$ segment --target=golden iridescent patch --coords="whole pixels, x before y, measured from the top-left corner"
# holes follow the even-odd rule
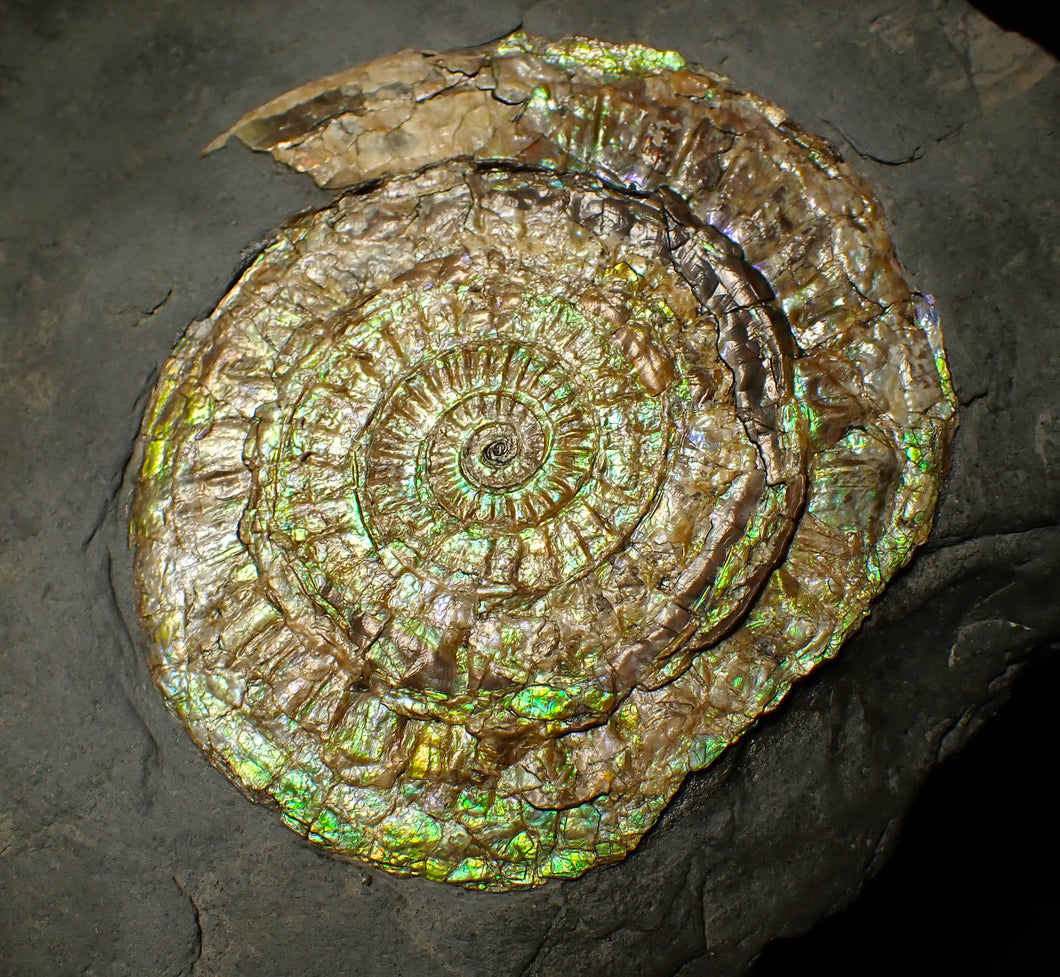
[[[826,141],[806,134],[779,109],[670,53],[579,38],[550,42],[518,34],[482,49],[448,54],[405,52],[298,89],[242,119],[231,132],[343,194],[280,229],[207,320],[192,324],[166,365],[145,416],[131,531],[154,680],[206,755],[252,797],[277,805],[287,823],[315,845],[398,872],[495,890],[533,885],[621,857],[638,844],[689,771],[703,768],[852,633],[887,580],[927,536],[956,411],[932,303],[908,289],[872,194]]]

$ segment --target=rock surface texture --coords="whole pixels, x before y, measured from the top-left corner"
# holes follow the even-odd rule
[[[1060,636],[1057,606],[1060,484],[1057,339],[1050,292],[1060,258],[1054,195],[1058,77],[1053,59],[957,3],[833,4],[612,3],[448,4],[328,4],[304,11],[265,1],[230,8],[189,2],[145,11],[133,3],[8,5],[0,47],[0,113],[6,132],[5,224],[0,234],[2,451],[0,530],[0,626],[5,637],[1,771],[8,786],[0,819],[0,962],[10,974],[504,974],[732,974],[744,971],[767,940],[800,931],[846,902],[884,860],[925,774],[994,710],[1021,659]],[[126,463],[157,369],[188,322],[205,314],[225,292],[234,256],[298,209],[328,202],[309,182],[234,147],[200,161],[197,150],[240,113],[301,82],[406,47],[443,50],[486,42],[519,26],[541,36],[581,33],[675,49],[785,107],[805,129],[827,136],[880,195],[911,284],[932,291],[942,319],[962,421],[931,540],[842,653],[708,771],[690,777],[642,845],[625,862],[535,891],[501,894],[468,892],[419,879],[401,880],[315,853],[213,771],[163,707],[149,677],[133,599],[131,555],[125,543]]]

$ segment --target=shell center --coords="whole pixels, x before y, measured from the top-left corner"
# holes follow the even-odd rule
[[[462,444],[460,459],[460,468],[465,478],[477,489],[496,492],[505,492],[525,484],[540,468],[545,459],[546,449],[545,433],[533,413],[524,409],[518,419],[522,423],[515,423],[505,420],[487,422],[472,432]]]

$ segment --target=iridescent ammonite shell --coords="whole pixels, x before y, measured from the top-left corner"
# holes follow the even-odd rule
[[[314,844],[388,869],[491,890],[532,885],[620,857],[637,845],[689,771],[703,768],[857,628],[873,597],[927,536],[955,411],[932,303],[908,289],[872,195],[827,142],[802,132],[782,111],[670,53],[575,38],[552,43],[517,34],[481,50],[444,54],[406,52],[292,92],[239,122],[233,133],[345,194],[280,229],[207,320],[190,327],[166,366],[146,414],[132,533],[155,682],[205,753],[251,796],[278,805],[286,822]]]

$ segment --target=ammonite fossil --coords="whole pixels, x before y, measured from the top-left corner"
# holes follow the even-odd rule
[[[211,761],[313,843],[389,870],[501,890],[574,875],[632,850],[690,771],[704,767],[856,629],[872,599],[927,534],[955,411],[933,306],[906,285],[874,198],[827,141],[806,134],[781,110],[668,52],[578,38],[552,42],[517,34],[482,49],[446,54],[406,52],[298,89],[239,121],[233,133],[344,194],[280,228],[207,320],[191,325],[165,368],[145,417],[132,537],[155,682]]]

